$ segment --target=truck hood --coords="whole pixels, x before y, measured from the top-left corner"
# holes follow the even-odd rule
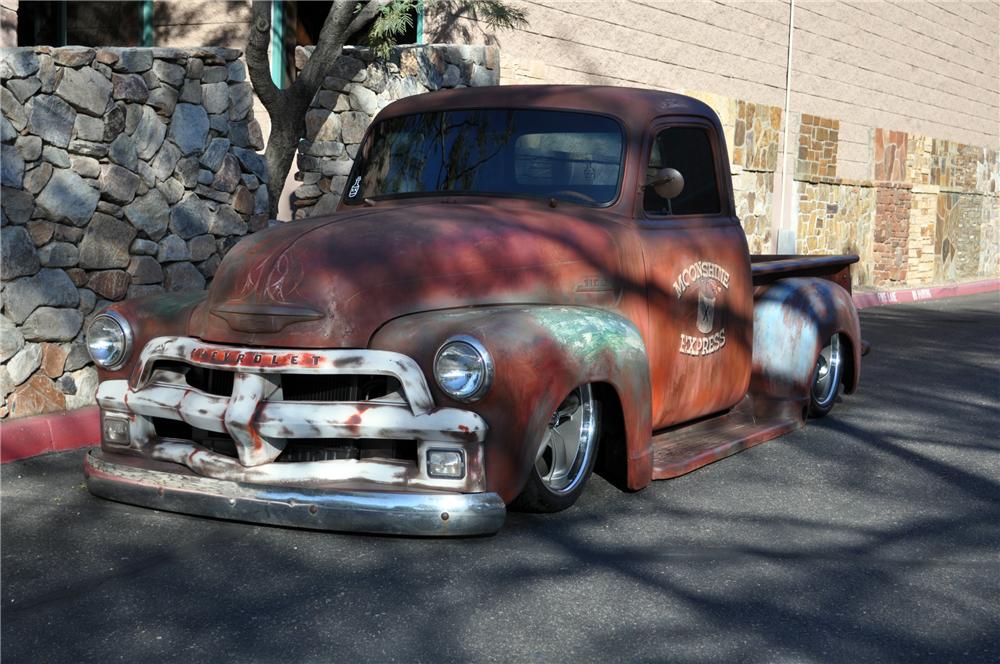
[[[622,227],[608,221],[609,213],[572,205],[550,208],[536,202],[516,201],[501,209],[494,204],[441,202],[368,208],[271,228],[244,239],[229,252],[218,269],[208,295],[189,321],[189,334],[213,342],[263,346],[309,348],[366,346],[373,333],[387,321],[407,314],[431,310],[490,304],[611,304],[619,297],[620,251],[612,230]]]

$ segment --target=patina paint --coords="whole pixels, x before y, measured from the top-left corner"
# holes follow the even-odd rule
[[[600,442],[622,451],[629,489],[640,489],[655,477],[673,477],[800,425],[818,349],[833,333],[842,333],[847,352],[846,388],[857,386],[862,342],[850,290],[850,265],[857,257],[750,256],[735,212],[720,119],[702,102],[670,93],[591,86],[510,86],[437,92],[396,102],[380,112],[380,118],[445,109],[500,107],[581,110],[619,119],[626,137],[620,193],[606,208],[540,200],[463,196],[427,196],[341,209],[332,216],[277,226],[246,237],[225,256],[207,294],[164,295],[112,304],[132,326],[135,349],[119,371],[101,371],[98,401],[105,416],[127,419],[132,439],[127,449],[107,441],[88,464],[94,492],[217,515],[223,492],[232,492],[234,513],[299,525],[311,523],[290,500],[281,516],[271,515],[266,497],[302,491],[322,515],[321,490],[329,490],[337,522],[362,531],[361,517],[344,516],[345,504],[406,504],[422,532],[448,533],[448,514],[435,512],[447,491],[468,524],[454,532],[493,532],[504,506],[520,494],[553,411],[570,392],[582,384],[596,384],[607,415],[620,406],[624,437]],[[651,141],[656,131],[672,124],[694,124],[708,131],[716,159],[721,207],[717,216],[652,218],[641,208]],[[477,338],[495,360],[493,385],[478,402],[464,403],[451,400],[433,381],[433,356],[445,340],[460,333]],[[294,402],[280,392],[282,374],[389,376],[399,381],[400,394],[388,400]],[[322,461],[279,461],[283,448],[300,439],[412,440],[417,460],[364,458]],[[208,432],[228,434],[237,447],[235,458],[181,439],[158,439],[153,418],[182,422]],[[468,473],[461,481],[429,478],[424,454],[433,447],[463,452]],[[187,383],[187,367],[235,373],[230,394],[209,394]],[[364,496],[332,497],[337,491],[366,490]],[[211,511],[195,498],[212,492]],[[393,498],[381,502],[372,496],[391,489]],[[395,532],[384,517],[376,531]]]
[[[826,279],[805,277],[791,277],[755,289],[754,324],[753,376],[751,391],[758,399],[778,400],[789,399],[801,404],[808,403],[817,355],[834,334],[841,334],[847,347],[846,359],[848,363],[844,381],[845,392],[853,392],[860,377],[860,326],[857,311],[849,294],[842,288]]]
[[[486,487],[508,501],[516,497],[525,481],[550,418],[560,402],[577,386],[589,383],[607,383],[617,394],[626,424],[625,440],[606,443],[623,446],[628,460],[628,485],[634,489],[643,488],[651,479],[649,368],[645,345],[636,325],[616,312],[579,307],[503,306],[418,314],[393,321],[377,332],[370,346],[409,355],[430,375],[435,354],[442,341],[458,333],[474,335],[495,359],[494,386],[477,403],[460,405],[433,384],[435,402],[464,407],[480,415],[490,428],[485,441]]]

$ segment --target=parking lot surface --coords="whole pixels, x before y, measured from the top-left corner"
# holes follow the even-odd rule
[[[2,657],[4,662],[219,661],[261,662],[622,661],[731,662],[997,662],[1000,656],[1000,296],[993,294],[864,310],[862,334],[874,347],[863,365],[861,389],[806,428],[679,478],[626,495],[595,475],[577,507],[558,515],[512,514],[495,537],[458,540],[401,539],[282,529],[171,514],[100,500],[85,491],[80,450],[21,461],[2,468]]]

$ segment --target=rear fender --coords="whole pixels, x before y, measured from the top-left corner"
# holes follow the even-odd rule
[[[803,404],[808,402],[816,359],[820,351],[834,334],[840,333],[844,342],[845,358],[849,364],[844,373],[845,392],[852,392],[856,389],[860,374],[860,328],[857,310],[848,291],[827,279],[803,277],[782,279],[755,289],[753,359],[751,392],[757,401],[794,401]]]
[[[538,447],[552,413],[569,392],[580,385],[599,382],[611,385],[620,400],[624,422],[628,465],[627,484],[630,489],[640,489],[651,481],[651,423],[649,370],[645,346],[634,324],[616,313],[585,307],[561,306],[498,306],[415,314],[390,321],[373,336],[370,348],[404,353],[416,360],[425,373],[437,405],[468,409],[481,415],[490,428],[485,443],[486,487],[509,502],[520,493],[532,468]],[[470,335],[479,340],[492,356],[495,367],[493,385],[480,401],[470,404],[455,401],[441,391],[433,377],[433,359],[439,347],[450,337],[461,334]]]

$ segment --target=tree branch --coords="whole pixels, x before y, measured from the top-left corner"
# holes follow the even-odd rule
[[[366,26],[381,10],[391,0],[369,0],[365,6],[358,13],[345,30],[345,38],[349,38]]]
[[[255,92],[267,111],[273,116],[280,108],[282,95],[281,91],[272,80],[268,55],[268,47],[270,42],[271,22],[271,1],[254,0],[252,4],[251,25],[245,55],[249,76]]]
[[[319,88],[327,72],[340,53],[347,38],[345,31],[352,21],[358,3],[351,0],[335,0],[327,16],[313,52],[297,78],[294,85],[299,93],[308,93],[311,98]]]

